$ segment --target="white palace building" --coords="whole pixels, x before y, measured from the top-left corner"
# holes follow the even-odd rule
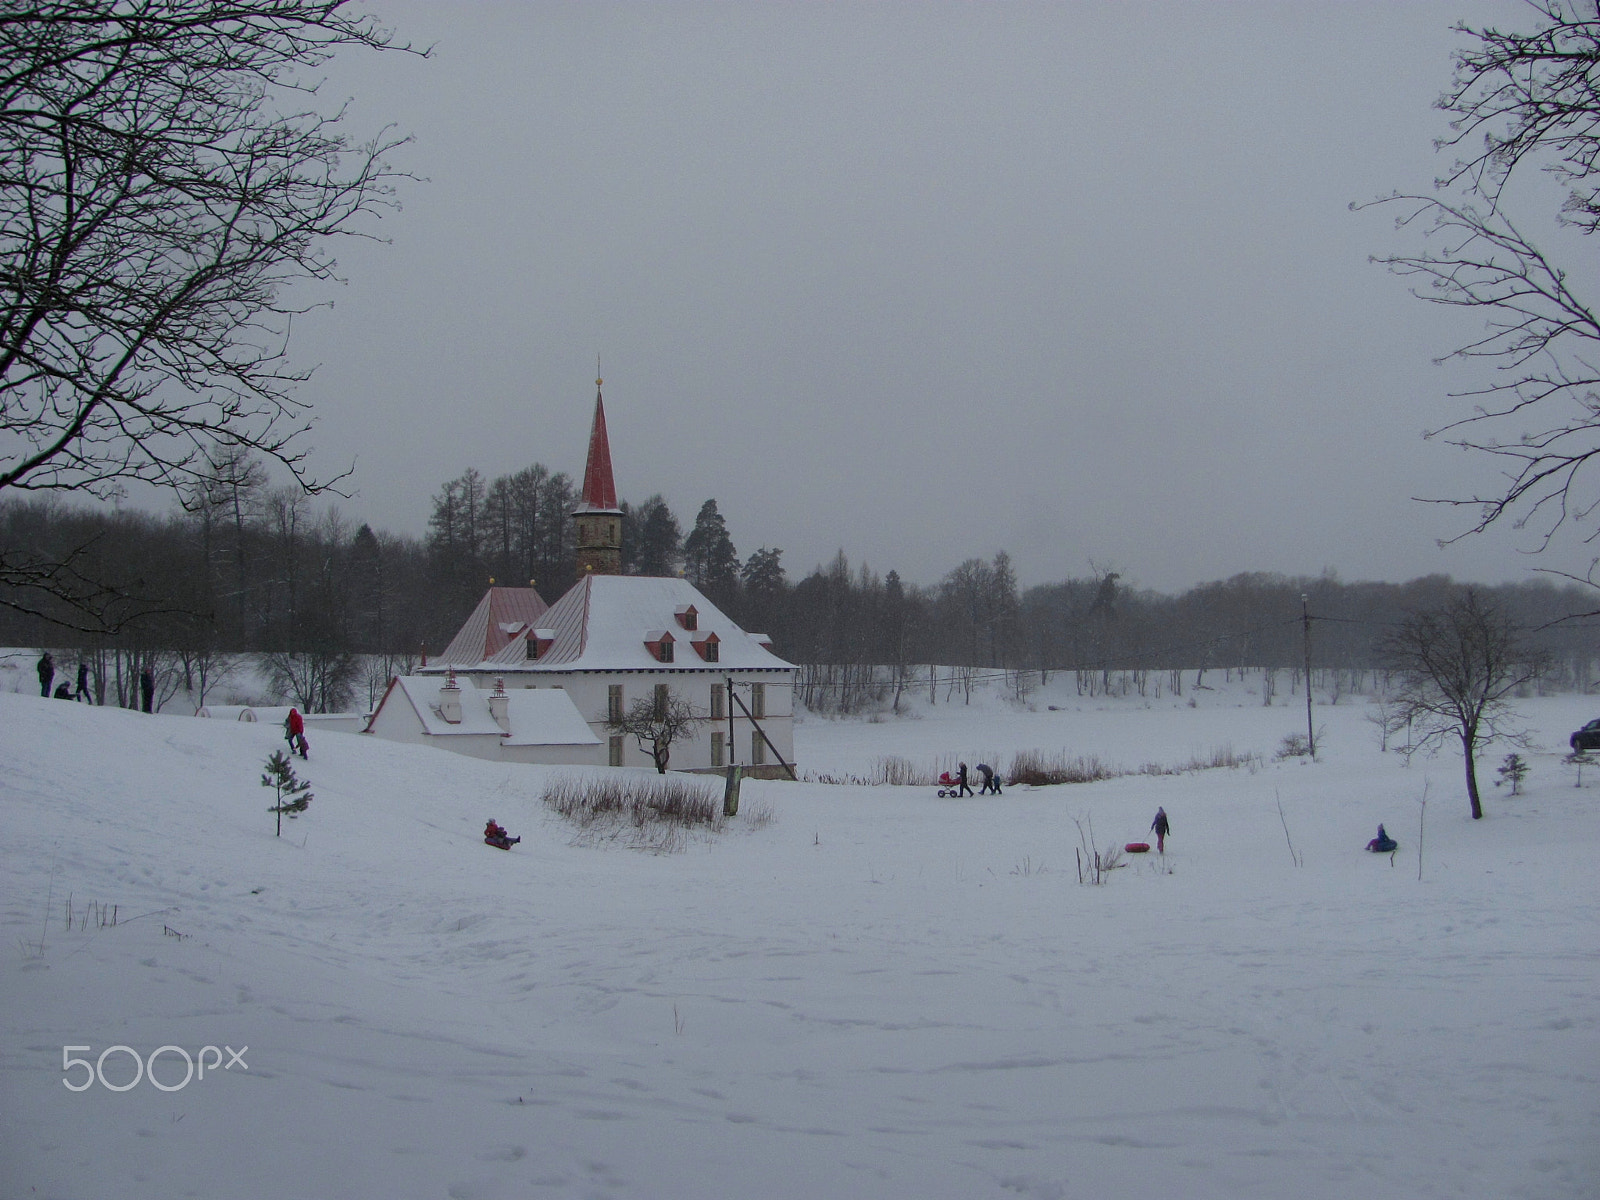
[[[491,587],[441,656],[414,675],[394,678],[363,732],[392,740],[428,744],[483,758],[543,764],[654,767],[649,752],[607,726],[641,698],[681,697],[704,719],[690,736],[672,743],[672,770],[712,771],[738,762],[749,774],[783,776],[793,771],[793,665],[776,656],[766,635],[747,633],[685,579],[621,575],[621,523],[601,396],[598,391],[582,492],[574,512],[580,580],[551,607],[531,588]]]

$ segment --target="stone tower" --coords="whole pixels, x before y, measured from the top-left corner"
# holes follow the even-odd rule
[[[600,388],[603,381],[596,378],[597,393],[582,492],[579,503],[572,513],[576,526],[576,560],[579,577],[589,574],[621,575],[621,533],[622,513],[617,500]]]

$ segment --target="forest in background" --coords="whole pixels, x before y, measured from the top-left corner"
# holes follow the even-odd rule
[[[375,688],[444,646],[490,584],[536,587],[551,604],[574,582],[573,480],[540,464],[489,481],[471,469],[438,490],[425,537],[409,537],[350,523],[334,505],[316,505],[295,487],[273,487],[259,462],[240,456],[220,462],[165,515],[45,500],[0,502],[0,542],[12,552],[69,561],[114,629],[86,629],[80,611],[15,587],[0,593],[0,645],[73,649],[88,663],[100,702],[132,703],[133,682],[147,665],[160,673],[162,691],[201,694],[241,655],[253,655],[279,694],[317,712],[364,704]],[[799,665],[798,698],[813,710],[843,710],[895,700],[908,688],[927,687],[915,664],[1007,671],[1018,696],[1056,672],[1072,672],[1082,695],[1132,688],[1180,693],[1208,670],[1263,669],[1269,701],[1276,670],[1286,670],[1292,687],[1307,656],[1329,694],[1363,690],[1363,675],[1383,668],[1375,642],[1407,613],[1440,605],[1464,586],[1439,575],[1394,584],[1247,573],[1168,595],[1126,586],[1115,570],[1022,589],[1006,552],[962,561],[933,583],[912,583],[849,560],[845,551],[791,581],[778,548],[762,546],[741,558],[715,500],[705,500],[687,531],[658,494],[624,508],[624,572],[649,575],[682,574],[748,631],[769,633],[780,655]],[[1583,690],[1595,682],[1594,589],[1541,575],[1522,583],[1479,587],[1507,610],[1549,660],[1547,687]]]

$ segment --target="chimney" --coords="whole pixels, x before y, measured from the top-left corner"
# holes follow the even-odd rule
[[[452,667],[448,675],[446,684],[440,690],[440,714],[443,720],[452,724],[459,724],[462,718],[461,701],[461,691],[457,683],[455,673]]]
[[[488,698],[488,703],[490,714],[506,735],[510,733],[508,710],[509,702],[509,697],[505,690],[502,677],[495,680],[495,690]]]

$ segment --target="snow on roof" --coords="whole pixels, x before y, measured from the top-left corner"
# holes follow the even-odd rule
[[[697,633],[716,633],[720,651],[714,670],[794,670],[792,665],[750,636],[685,579],[661,577],[590,575],[579,581],[539,619],[554,632],[553,641],[535,661],[528,661],[521,637],[483,665],[509,671],[635,670],[684,671],[709,669],[696,654],[671,663],[660,663],[646,645],[646,640],[676,626],[676,613],[691,603],[699,614]]]
[[[511,732],[502,739],[505,745],[596,745],[600,743],[567,693],[559,687],[544,688],[521,688],[509,690],[508,722]]]
[[[476,687],[470,679],[459,675],[455,682],[460,691],[461,721],[448,723],[440,714],[440,693],[448,679],[443,676],[397,676],[398,688],[421,720],[424,731],[431,735],[491,735],[502,738],[506,745],[596,745],[600,743],[566,692],[559,688],[517,689],[508,691],[508,721],[510,732],[506,733],[492,715],[489,706],[490,692]],[[383,702],[394,703],[393,688]]]
[[[549,607],[532,587],[490,587],[459,631],[436,660],[441,665],[474,665],[499,652],[528,625],[542,617]]]

